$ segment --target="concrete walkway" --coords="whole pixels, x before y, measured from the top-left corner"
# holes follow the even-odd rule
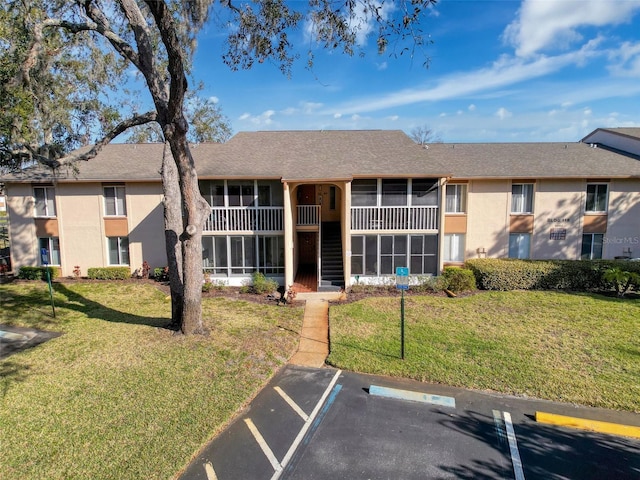
[[[340,292],[317,292],[312,293],[299,293],[296,298],[296,301],[302,300],[306,302],[305,307],[303,324],[300,339],[300,344],[298,350],[289,361],[290,364],[304,366],[319,368],[323,366],[329,353],[329,321],[328,316],[329,304],[329,300],[338,300],[341,296]]]

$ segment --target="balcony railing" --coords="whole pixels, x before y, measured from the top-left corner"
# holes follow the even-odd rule
[[[438,230],[438,207],[434,206],[390,207],[351,207],[351,230]]]
[[[284,207],[213,207],[204,227],[204,231],[224,231],[228,232],[243,231],[282,231],[284,228],[283,216],[284,212]]]
[[[296,226],[312,226],[319,225],[320,221],[320,205],[297,205],[297,219]]]

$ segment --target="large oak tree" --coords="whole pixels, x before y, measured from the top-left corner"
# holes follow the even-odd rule
[[[197,174],[189,146],[189,123],[185,114],[185,100],[189,91],[188,78],[198,32],[214,12],[219,26],[227,36],[227,50],[221,60],[233,69],[250,68],[255,62],[274,61],[287,76],[298,55],[289,36],[303,21],[315,39],[314,48],[338,49],[349,55],[361,53],[359,39],[364,35],[374,35],[379,52],[414,55],[416,49],[427,43],[419,31],[420,25],[435,0],[407,0],[395,2],[380,0],[311,0],[307,2],[207,0],[9,0],[0,10],[1,22],[0,41],[4,49],[0,58],[1,100],[5,109],[0,118],[0,162],[23,165],[36,161],[54,169],[96,157],[102,147],[128,129],[154,122],[158,125],[169,152],[163,161],[162,178],[165,197],[165,234],[170,271],[173,322],[184,334],[201,333],[202,229],[210,208],[199,192]],[[131,66],[141,78],[152,108],[142,114],[137,111],[138,106],[127,100],[133,95],[118,95],[126,84]],[[80,153],[73,149],[81,145],[92,145]],[[313,64],[312,49],[306,62]]]

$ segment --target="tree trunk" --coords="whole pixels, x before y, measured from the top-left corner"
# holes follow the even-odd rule
[[[165,135],[171,149],[179,177],[183,211],[183,230],[180,236],[182,247],[182,272],[183,286],[181,330],[184,334],[193,334],[204,333],[201,311],[201,305],[203,274],[202,261],[202,233],[205,220],[210,211],[209,206],[200,193],[195,166],[186,138],[186,132],[177,132],[167,128]]]
[[[163,153],[162,172],[162,179],[164,198],[163,202],[164,208],[165,241],[169,272],[168,271],[171,296],[171,302],[172,310],[170,328],[181,329],[182,323],[184,286],[183,288],[182,247],[179,236],[183,229],[182,208],[177,167],[165,143],[165,149]]]

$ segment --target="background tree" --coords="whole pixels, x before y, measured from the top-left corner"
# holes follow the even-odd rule
[[[6,48],[0,68],[6,92],[0,92],[4,100],[14,100],[1,124],[0,141],[5,157],[14,162],[37,161],[54,169],[79,161],[93,159],[103,146],[128,129],[153,122],[159,126],[171,156],[165,156],[162,171],[165,213],[165,235],[170,271],[173,322],[185,333],[201,333],[202,229],[210,208],[199,192],[194,162],[188,144],[189,123],[185,114],[188,89],[187,81],[198,32],[213,9],[227,38],[227,50],[221,59],[232,68],[250,68],[254,62],[274,61],[285,74],[290,74],[293,63],[298,57],[288,35],[303,21],[307,21],[317,42],[312,48],[338,49],[349,55],[363,52],[357,42],[359,33],[374,31],[378,52],[383,53],[392,45],[391,55],[413,54],[427,43],[418,28],[435,0],[406,0],[402,2],[310,0],[308,4],[273,0],[244,2],[196,0],[8,0],[0,9],[3,26],[1,42]],[[152,107],[141,115],[119,95],[111,96],[105,92],[117,92],[127,83],[125,73],[131,66],[138,72]],[[93,146],[80,152],[71,149],[81,143]],[[311,49],[307,62],[313,65],[313,53]]]
[[[422,125],[413,128],[409,134],[410,138],[420,145],[425,145],[431,143],[442,143],[442,140],[437,132],[436,132],[427,125]]]

